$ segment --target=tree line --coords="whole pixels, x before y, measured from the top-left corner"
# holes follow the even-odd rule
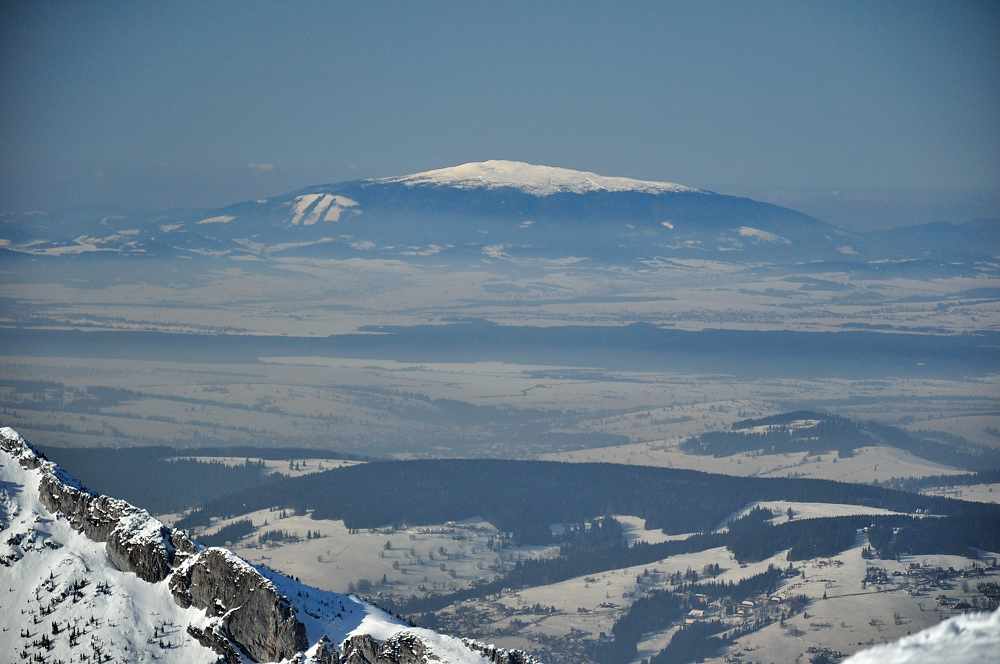
[[[300,513],[311,511],[314,519],[343,520],[347,528],[430,525],[480,516],[511,537],[514,544],[552,544],[551,524],[580,523],[601,514],[630,514],[645,519],[647,529],[661,529],[668,534],[710,532],[723,518],[754,501],[780,500],[868,505],[901,512],[928,511],[944,514],[1000,512],[1000,506],[919,495],[884,488],[812,479],[736,477],[686,470],[610,464],[486,459],[436,459],[374,462],[295,478],[281,479],[267,486],[250,488],[206,502],[204,509],[209,516],[232,518],[258,509],[287,508]]]
[[[763,454],[807,453],[812,454],[836,452],[840,458],[851,457],[858,448],[877,445],[886,445],[898,448],[924,459],[966,470],[984,470],[1000,468],[1000,450],[972,443],[964,438],[941,432],[923,431],[914,433],[875,421],[862,422],[826,413],[814,411],[796,411],[761,418],[741,420],[733,424],[730,431],[713,431],[689,438],[681,444],[681,449],[689,453],[720,457],[749,452],[759,452]],[[816,424],[806,428],[794,428],[789,425],[801,420],[815,420]],[[769,427],[762,431],[750,431],[757,427]]]

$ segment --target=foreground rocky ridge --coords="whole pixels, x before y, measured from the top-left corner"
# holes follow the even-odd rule
[[[54,554],[65,545],[38,525],[50,521],[26,507],[32,477],[37,477],[37,501],[61,521],[91,542],[103,543],[106,559],[118,570],[136,575],[154,593],[166,594],[189,620],[176,638],[192,639],[227,663],[297,661],[318,664],[416,664],[434,661],[483,664],[538,664],[524,653],[446,637],[427,630],[412,628],[358,598],[311,589],[274,573],[256,569],[227,550],[200,546],[181,531],[172,529],[127,502],[91,493],[62,469],[47,460],[11,428],[0,429],[0,449],[23,470],[24,490],[20,502],[11,499],[11,473],[4,471],[1,529],[11,527],[16,517],[33,528],[7,538],[10,554],[0,553],[2,568],[12,568],[27,555]],[[71,590],[44,607],[39,600],[38,613],[48,615],[69,596],[76,605],[80,589],[90,582],[86,574],[72,582]],[[164,618],[150,640],[162,650],[170,621]],[[69,644],[74,647],[73,635],[87,632],[78,628],[80,618],[66,619],[66,629],[73,623]],[[31,644],[52,650],[48,636],[43,642],[37,639]],[[20,633],[27,643],[33,632],[28,626]],[[48,584],[55,593],[55,573],[50,571]],[[59,634],[58,620],[53,620],[52,634]],[[39,624],[36,609],[29,624]],[[33,591],[37,600],[40,587],[48,588],[44,582]],[[90,573],[90,564],[83,563],[83,570]],[[341,643],[342,656],[333,643]],[[122,596],[131,605],[133,597]],[[5,461],[0,455],[0,472]]]

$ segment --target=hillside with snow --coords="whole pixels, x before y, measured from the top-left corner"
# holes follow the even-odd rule
[[[269,570],[250,565],[225,549],[203,547],[126,502],[90,493],[62,469],[47,461],[11,428],[0,429],[0,587],[5,595],[0,605],[0,660],[4,661],[127,662],[273,662],[377,664],[440,662],[459,664],[529,664],[535,661],[520,651],[508,651],[415,628],[355,596],[316,590]]]
[[[514,161],[488,160],[406,175],[313,186],[279,196],[251,200],[215,209],[138,210],[99,205],[0,218],[0,252],[55,257],[116,255],[171,257],[226,257],[243,261],[296,257],[346,259],[389,259],[437,264],[457,260],[494,260],[517,265],[604,264],[644,266],[666,259],[691,259],[788,265],[810,260],[857,264],[909,261],[990,261],[1000,250],[1000,235],[988,224],[931,224],[865,234],[849,232],[794,210],[746,198],[724,195],[682,184],[632,179]]]

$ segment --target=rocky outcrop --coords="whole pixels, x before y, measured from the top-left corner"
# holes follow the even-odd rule
[[[47,461],[22,439],[4,435],[0,439],[0,448],[15,458],[22,467],[42,471],[39,488],[40,501],[53,513],[66,518],[73,528],[94,541],[106,543],[106,551],[110,561],[120,570],[134,573],[147,582],[160,582],[169,575],[180,551],[182,558],[196,551],[194,543],[180,533],[173,533],[143,510],[139,509],[124,501],[94,494],[86,490],[52,463]]]
[[[243,659],[233,646],[229,639],[211,629],[202,629],[189,625],[186,631],[204,646],[216,652],[226,664],[243,664]]]
[[[169,579],[169,586],[175,600],[180,606],[204,609],[208,615],[219,618],[216,628],[204,630],[192,627],[189,633],[229,662],[243,662],[239,650],[258,662],[271,662],[289,658],[309,647],[305,627],[296,617],[291,605],[263,575],[242,560],[223,549],[201,549],[182,532],[169,529],[146,512],[126,502],[89,492],[74,479],[44,457],[10,429],[0,430],[0,449],[14,458],[23,468],[40,471],[39,492],[41,502],[54,514],[67,519],[72,527],[93,541],[104,542],[108,559],[120,570],[133,573],[143,580],[154,583]],[[338,662],[329,653],[325,646],[323,657],[332,662]]]
[[[470,649],[480,654],[489,661],[495,664],[541,664],[540,662],[523,651],[518,649],[510,650],[468,639],[463,639],[463,643]]]
[[[403,631],[394,635],[380,644],[367,634],[356,635],[348,639],[343,646],[343,664],[425,664],[438,658],[430,655],[425,643],[418,637],[412,633]]]
[[[228,551],[221,549],[207,549],[194,557],[175,571],[170,577],[169,586],[176,603],[185,608],[192,606],[205,610],[208,615],[221,617],[221,630],[224,635],[240,645],[249,656],[258,661],[267,662],[285,659],[309,647],[305,626],[297,619],[287,598],[279,594],[276,588],[255,569]]]
[[[373,639],[370,635],[363,634],[350,637],[343,645],[343,660],[344,664],[373,664],[377,661],[380,644]]]
[[[305,664],[341,664],[339,652],[334,648],[329,638],[324,635],[311,650]]]

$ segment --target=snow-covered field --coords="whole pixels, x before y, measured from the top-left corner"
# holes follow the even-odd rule
[[[950,487],[939,487],[922,490],[921,493],[928,495],[942,496],[975,502],[992,503],[1000,503],[1000,484],[995,483],[991,484],[980,484]]]
[[[222,527],[236,520],[251,518],[257,530],[252,534],[228,547],[247,561],[265,565],[317,588],[344,593],[363,579],[372,583],[371,589],[358,592],[374,597],[383,592],[420,595],[425,591],[444,591],[466,587],[479,578],[494,578],[501,556],[508,561],[519,557],[549,557],[558,554],[558,547],[516,547],[500,549],[498,530],[481,518],[422,527],[350,530],[339,520],[315,520],[308,515],[281,517],[282,511],[260,510],[231,519],[215,521],[211,528],[197,531],[194,537],[215,533]],[[279,529],[298,537],[295,542],[258,543],[259,534]],[[319,537],[307,538],[309,532],[318,533]]]
[[[499,563],[522,557],[549,557],[558,554],[558,547],[531,546],[488,549],[491,539],[497,541],[499,533],[489,522],[477,519],[421,527],[350,530],[341,521],[312,519],[309,514],[298,516],[273,510],[260,510],[226,520],[214,520],[211,527],[196,531],[195,536],[210,535],[232,522],[249,518],[255,526],[254,533],[228,546],[244,559],[271,567],[315,587],[343,593],[363,578],[373,583],[369,593],[420,594],[425,591],[446,591],[465,587],[479,578],[494,578]],[[728,522],[758,506],[770,509],[775,513],[774,524],[788,521],[787,509],[791,508],[795,520],[864,514],[897,514],[888,510],[855,505],[782,501],[755,501],[727,518],[717,526],[722,530]],[[622,525],[626,540],[630,545],[638,541],[654,543],[687,538],[690,534],[666,535],[659,530],[646,530],[644,519],[628,515],[614,515]],[[576,606],[595,608],[607,599],[605,591],[615,597],[634,591],[635,580],[633,570],[624,570],[622,578],[633,585],[592,592]],[[671,559],[669,573],[686,570],[687,564],[697,571],[707,564],[720,562],[714,554],[709,562],[702,560],[703,554],[686,554]],[[257,543],[260,533],[280,529],[298,537],[294,542]],[[520,592],[530,594],[529,605],[538,602],[545,593],[556,592],[563,584]],[[597,575],[605,585],[612,583],[615,576]],[[307,533],[319,533],[318,537],[306,539]],[[630,603],[617,601],[619,607]]]
[[[804,612],[786,621],[785,627],[775,623],[738,639],[734,647],[727,649],[727,653],[743,652],[747,661],[764,661],[786,664],[798,663],[807,648],[830,649],[847,655],[876,643],[891,642],[910,633],[932,626],[959,612],[953,608],[957,601],[979,597],[974,580],[967,591],[956,581],[947,583],[948,588],[928,587],[908,576],[910,564],[967,570],[975,561],[956,556],[904,556],[901,561],[864,560],[861,555],[864,542],[833,559],[814,560],[794,564],[803,568],[804,575],[783,584],[778,594],[784,598],[804,593],[810,600]],[[891,583],[884,585],[862,584],[868,566],[876,566],[885,570]],[[1000,571],[986,567],[988,575],[980,580],[997,582]],[[705,661],[722,663],[725,659],[721,657]],[[940,604],[943,597],[948,605]]]
[[[723,457],[688,454],[679,449],[680,440],[675,439],[543,455],[545,459],[575,462],[605,462],[688,469],[739,476],[782,477],[805,477],[862,483],[894,477],[918,477],[934,475],[960,474],[966,472],[916,457],[907,452],[893,448],[880,446],[859,448],[852,457],[840,458],[834,453],[815,455],[804,453],[791,453],[767,455],[756,453],[744,453]]]
[[[351,460],[316,458],[306,458],[290,460],[280,460],[260,459],[245,457],[215,457],[192,456],[188,457],[175,457],[179,459],[189,459],[207,463],[216,462],[229,466],[241,466],[248,460],[255,462],[263,462],[265,474],[281,473],[290,477],[296,477],[356,465],[363,462]]]
[[[749,504],[741,510],[731,515],[715,527],[716,531],[724,528],[734,519],[745,515],[753,509],[758,507],[769,510],[776,516],[769,522],[775,525],[785,523],[791,520],[797,520],[858,515],[888,515],[901,513],[880,508],[876,508],[860,505],[851,505],[845,504],[784,501],[755,501]],[[789,518],[789,510],[792,510]]]
[[[615,519],[621,523],[624,536],[629,546],[633,545],[636,542],[645,542],[653,544],[666,541],[684,539],[691,534],[667,535],[660,530],[655,529],[649,530],[646,529],[646,520],[638,517],[626,515],[613,515]]]
[[[500,601],[509,607],[516,608],[538,604],[555,607],[556,612],[550,615],[535,618],[526,633],[535,635],[546,634],[565,636],[574,628],[588,633],[595,638],[603,631],[610,634],[614,621],[624,613],[630,605],[647,590],[657,587],[669,587],[664,581],[643,583],[636,579],[646,571],[665,577],[677,572],[684,573],[691,569],[700,573],[704,566],[717,564],[726,572],[717,578],[728,581],[747,577],[765,570],[769,561],[741,568],[724,546],[700,552],[669,557],[656,562],[578,577],[554,584],[520,590],[503,597]],[[504,639],[498,639],[498,643],[509,645]],[[503,627],[503,621],[495,626]]]
[[[443,317],[475,317],[522,325],[611,324],[641,321],[687,329],[719,328],[842,331],[845,325],[888,325],[903,329],[932,328],[956,332],[998,329],[1000,305],[995,299],[964,301],[961,306],[936,306],[972,288],[996,288],[1000,282],[991,275],[941,278],[870,278],[846,272],[796,274],[704,260],[650,259],[647,264],[595,270],[588,262],[523,270],[501,259],[474,264],[447,258],[434,265],[417,265],[396,260],[358,259],[285,258],[256,264],[224,258],[186,268],[198,277],[155,274],[156,266],[147,266],[145,280],[124,284],[81,272],[71,280],[54,280],[50,272],[20,276],[7,282],[7,296],[29,304],[49,324],[95,326],[100,329],[151,329],[167,331],[228,331],[296,336],[328,335],[354,331],[366,324],[404,325],[439,321]],[[93,242],[70,246],[69,251],[95,250],[101,247]],[[371,239],[358,236],[359,257],[366,255]]]

